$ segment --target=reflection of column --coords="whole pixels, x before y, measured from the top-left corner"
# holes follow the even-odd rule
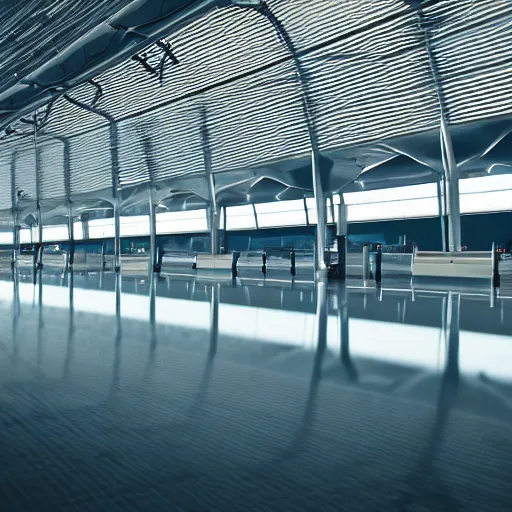
[[[69,324],[68,331],[67,350],[63,374],[63,379],[69,379],[70,367],[73,358],[74,328],[74,274],[72,271],[68,273],[69,297]]]
[[[433,426],[427,442],[420,454],[417,465],[405,481],[404,490],[399,499],[403,509],[409,509],[418,498],[424,493],[427,482],[433,480],[442,494],[448,510],[456,510],[458,506],[444,487],[444,481],[440,480],[436,482],[437,478],[434,468],[434,462],[437,457],[442,446],[444,432],[449,419],[449,415],[457,395],[459,380],[459,329],[460,295],[449,292],[448,300],[443,299],[443,308],[442,313],[443,323],[446,321],[444,330],[447,342],[447,359],[438,397],[436,413]]]
[[[460,294],[449,292],[448,296],[446,312],[446,325],[447,357],[446,372],[455,375],[459,375],[459,348],[460,326]]]
[[[37,343],[37,370],[40,375],[41,370],[43,355],[43,277],[42,272],[38,272],[38,320]]]
[[[149,291],[150,306],[149,319],[150,339],[148,360],[145,373],[145,379],[148,380],[154,366],[157,343],[158,340],[156,326],[156,291],[157,277],[154,273],[150,272],[149,277],[150,286]]]
[[[209,357],[214,357],[217,351],[217,347],[219,324],[219,313],[220,291],[220,284],[218,283],[214,285],[213,284],[211,289],[210,306],[210,342]]]
[[[13,365],[14,367],[17,363],[19,351],[17,335],[18,325],[20,313],[19,281],[17,272],[14,268],[13,275],[13,319],[12,328],[13,360]]]
[[[121,296],[122,278],[120,273],[114,273],[115,281],[115,305],[116,329],[113,364],[112,375],[111,393],[114,394],[119,388],[120,373],[121,351],[122,328],[121,315]]]
[[[348,291],[344,282],[338,287],[338,319],[340,334],[340,359],[341,365],[350,381],[357,381],[357,371],[353,363],[350,353],[349,321],[348,308]]]
[[[210,292],[210,342],[208,354],[202,375],[197,396],[191,408],[189,415],[189,421],[192,426],[196,426],[200,423],[198,417],[199,413],[204,409],[206,395],[211,381],[214,360],[217,353],[218,339],[219,314],[220,292],[220,283],[212,285]]]

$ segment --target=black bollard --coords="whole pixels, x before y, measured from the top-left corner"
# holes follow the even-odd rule
[[[501,259],[501,254],[500,250],[495,248],[493,252],[493,287],[496,288],[500,288],[501,280],[499,270],[499,263]]]
[[[262,254],[262,272],[266,277],[267,271],[267,254],[268,253],[264,252]]]
[[[381,245],[377,245],[376,260],[375,280],[379,285],[382,281],[382,247]]]
[[[237,270],[237,266],[238,260],[240,256],[240,253],[235,251],[232,255],[232,277],[235,278],[236,278],[238,274]]]
[[[296,254],[294,249],[292,249],[290,255],[291,266],[290,269],[291,274],[294,278],[296,275]]]

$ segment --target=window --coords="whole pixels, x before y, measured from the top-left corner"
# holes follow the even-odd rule
[[[11,230],[11,232],[7,231],[8,232],[0,232],[0,244],[6,244],[12,245],[13,243],[13,235]]]
[[[149,216],[136,216],[120,217],[120,236],[138,236],[149,235],[150,229]]]
[[[295,201],[287,201],[257,204],[256,209],[259,228],[282,226],[287,226],[306,225],[306,216],[303,200],[297,200]]]
[[[195,210],[161,213],[156,215],[156,230],[158,234],[175,233],[183,233],[202,232],[207,231],[206,209],[201,209],[199,210]]]
[[[460,201],[460,207],[461,213],[477,213],[503,211],[512,210],[512,175],[496,175],[476,178],[464,179],[459,181]]]
[[[22,228],[19,233],[20,241],[20,243],[24,244],[28,244],[32,242],[31,233],[31,229],[29,228]]]
[[[308,216],[309,224],[314,225],[318,223],[318,218],[315,198],[307,198],[306,203],[308,211]],[[330,197],[326,202],[326,219],[327,223],[331,223],[335,221],[334,220],[332,214],[331,199],[330,201]]]
[[[43,226],[43,242],[52,241],[68,240],[68,227],[60,225],[58,226],[49,226],[47,227]]]
[[[114,226],[114,218],[108,218],[106,219],[96,219],[88,221],[89,233],[89,238],[93,239],[96,238],[113,238],[115,233]]]
[[[250,228],[255,228],[256,224],[253,207],[250,203],[249,205],[245,205],[226,208],[227,226],[227,230]]]
[[[73,225],[73,229],[74,239],[77,240],[82,240],[83,238],[82,224],[79,220],[79,222],[74,222]]]
[[[358,192],[344,194],[344,199],[347,205],[349,222],[355,222],[413,218],[438,216],[437,184],[428,184]],[[335,202],[339,203],[339,199]]]

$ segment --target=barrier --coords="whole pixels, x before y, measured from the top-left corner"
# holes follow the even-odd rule
[[[413,283],[416,284],[419,282],[437,284],[448,286],[453,285],[464,285],[480,287],[486,287],[492,285],[497,282],[495,275],[499,271],[495,269],[496,258],[494,251],[480,252],[436,252],[418,251],[415,256],[413,268]]]

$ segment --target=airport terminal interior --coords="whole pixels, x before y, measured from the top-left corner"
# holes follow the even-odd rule
[[[292,511],[509,512],[512,503],[512,0],[1,0],[0,17],[0,511],[114,511],[171,512]]]

